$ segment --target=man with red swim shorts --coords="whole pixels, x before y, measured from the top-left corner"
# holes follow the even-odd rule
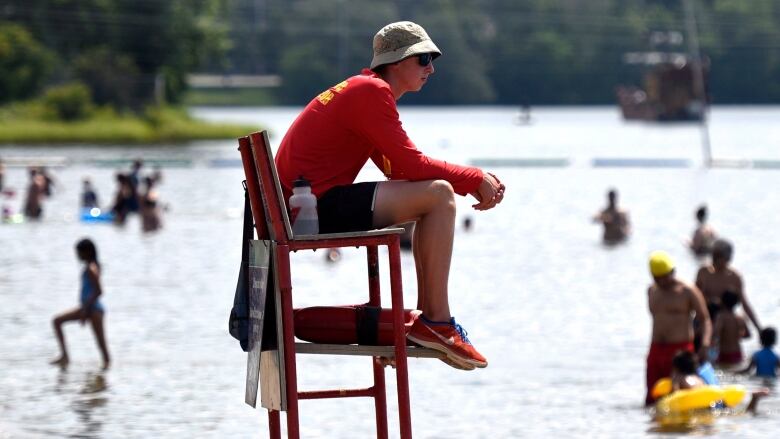
[[[648,289],[648,304],[652,319],[652,333],[651,344],[647,359],[646,380],[647,390],[645,404],[650,406],[655,400],[650,393],[657,380],[671,376],[673,356],[679,351],[683,350],[693,352],[694,348],[693,342],[694,334],[693,322],[694,314],[702,321],[702,340],[699,354],[701,358],[705,358],[710,346],[712,328],[703,295],[696,287],[676,279],[674,262],[666,252],[656,251],[651,253],[649,263],[654,282]]]
[[[477,210],[491,209],[503,200],[505,186],[493,175],[474,167],[457,165],[425,156],[403,130],[395,102],[405,93],[420,91],[434,72],[433,60],[442,54],[422,27],[412,22],[405,21],[390,24],[382,28],[373,38],[373,57],[370,67],[322,92],[309,103],[287,131],[276,156],[276,164],[285,196],[289,200],[294,181],[302,176],[311,183],[312,191],[318,200],[319,233],[332,233],[376,229],[411,221],[416,222],[413,247],[418,283],[417,308],[424,312],[411,329],[408,338],[415,343],[446,353],[444,361],[454,367],[468,370],[487,366],[487,361],[470,343],[463,328],[451,317],[448,300],[448,281],[454,234],[455,212],[455,195],[471,195],[478,201],[472,207]],[[354,183],[356,176],[370,158],[390,181]]]

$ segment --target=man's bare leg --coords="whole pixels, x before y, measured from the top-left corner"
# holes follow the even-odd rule
[[[418,305],[428,319],[435,321],[450,321],[450,312],[448,298],[448,280],[453,244],[456,208],[453,190],[451,184],[443,180],[429,180],[414,182],[397,181],[379,182],[377,190],[374,212],[374,227],[385,227],[389,225],[417,219],[414,241],[415,255],[418,277],[422,274],[422,281],[418,280]]]
[[[50,362],[50,364],[65,366],[69,363],[69,358],[63,333],[62,326],[65,322],[78,320],[80,317],[80,307],[62,314],[54,318],[52,322],[55,333],[61,352],[60,357]]]

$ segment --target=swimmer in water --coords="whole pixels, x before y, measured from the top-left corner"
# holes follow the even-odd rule
[[[617,205],[617,201],[618,195],[616,189],[611,189],[608,193],[608,206],[595,216],[592,221],[603,224],[603,242],[608,245],[613,245],[622,242],[627,239],[630,232],[630,224],[627,211],[620,209]]]
[[[688,245],[695,255],[701,257],[705,256],[711,253],[713,244],[716,238],[716,234],[714,230],[707,222],[708,209],[706,205],[701,205],[696,211],[695,215],[698,224]]]

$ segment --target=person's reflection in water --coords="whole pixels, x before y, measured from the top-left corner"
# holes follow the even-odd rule
[[[83,374],[75,374],[62,367],[57,375],[56,381],[53,387],[53,392],[59,396],[70,400],[69,406],[77,416],[73,426],[64,431],[60,431],[59,437],[102,438],[101,430],[107,419],[107,408],[109,401],[109,386],[107,382],[107,370],[96,370],[88,371]]]
[[[68,393],[69,389],[68,388],[69,383],[68,379],[67,368],[60,368],[59,372],[57,376],[56,382],[53,389],[55,394],[59,394]]]
[[[77,394],[75,394],[71,406],[78,418],[80,429],[73,437],[101,437],[100,432],[102,428],[106,415],[104,407],[108,405],[108,401],[106,374],[104,371],[91,371],[86,373],[85,377]]]

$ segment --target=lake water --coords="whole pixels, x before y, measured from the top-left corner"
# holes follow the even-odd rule
[[[471,232],[457,229],[450,284],[451,309],[490,364],[487,369],[463,373],[434,360],[410,359],[412,416],[415,438],[659,437],[643,407],[645,358],[651,328],[646,302],[648,253],[665,248],[677,259],[679,276],[691,281],[699,262],[690,256],[683,243],[694,227],[693,210],[702,202],[709,203],[712,226],[735,243],[734,266],[744,274],[747,292],[763,325],[780,325],[780,308],[775,271],[780,263],[780,200],[772,188],[780,187],[780,169],[701,168],[700,127],[688,124],[664,126],[622,122],[615,108],[535,108],[529,125],[514,124],[515,108],[400,108],[404,126],[420,148],[435,157],[464,164],[479,159],[566,159],[562,167],[489,167],[507,186],[505,202],[490,212],[472,212],[469,199],[458,199],[459,222],[469,216],[475,223]],[[56,189],[41,222],[0,226],[0,438],[267,437],[267,414],[243,404],[245,356],[226,330],[240,256],[242,188],[234,140],[150,148],[131,146],[82,146],[0,147],[0,156],[9,162],[27,157],[53,158]],[[144,236],[135,217],[124,228],[76,221],[81,178],[91,176],[104,206],[112,198],[117,163],[140,156],[162,164],[161,200],[168,207],[161,232]],[[77,304],[80,267],[72,246],[85,235],[95,239],[103,267],[107,337],[113,357],[113,368],[103,373],[91,332],[75,323],[65,327],[72,363],[66,372],[46,364],[58,353],[49,320]],[[717,159],[780,160],[780,107],[716,107],[711,116],[712,155]],[[355,303],[365,298],[364,253],[348,248],[339,264],[326,264],[323,252],[299,253],[292,259],[296,305]],[[363,398],[300,402],[302,438],[365,438],[374,436],[373,403]],[[372,380],[368,358],[298,357],[300,389],[368,386]],[[780,398],[775,389],[754,415],[721,418],[712,428],[693,432],[714,437],[772,437],[780,428]],[[589,220],[604,204],[608,188],[619,188],[621,204],[630,211],[634,231],[626,245],[608,249],[600,245],[600,229]],[[275,146],[299,108],[198,109],[194,113],[207,119],[263,124],[272,130]],[[688,166],[673,168],[596,167],[593,160],[607,158],[665,158]],[[27,178],[24,167],[7,167],[5,185],[21,192],[2,203],[19,210]],[[414,266],[410,254],[402,255],[406,305],[415,304]],[[387,372],[391,438],[397,432],[394,374]],[[726,374],[721,379],[755,388],[762,383]],[[748,354],[759,346],[755,335],[743,345]],[[378,171],[369,168],[359,179],[380,179]]]

